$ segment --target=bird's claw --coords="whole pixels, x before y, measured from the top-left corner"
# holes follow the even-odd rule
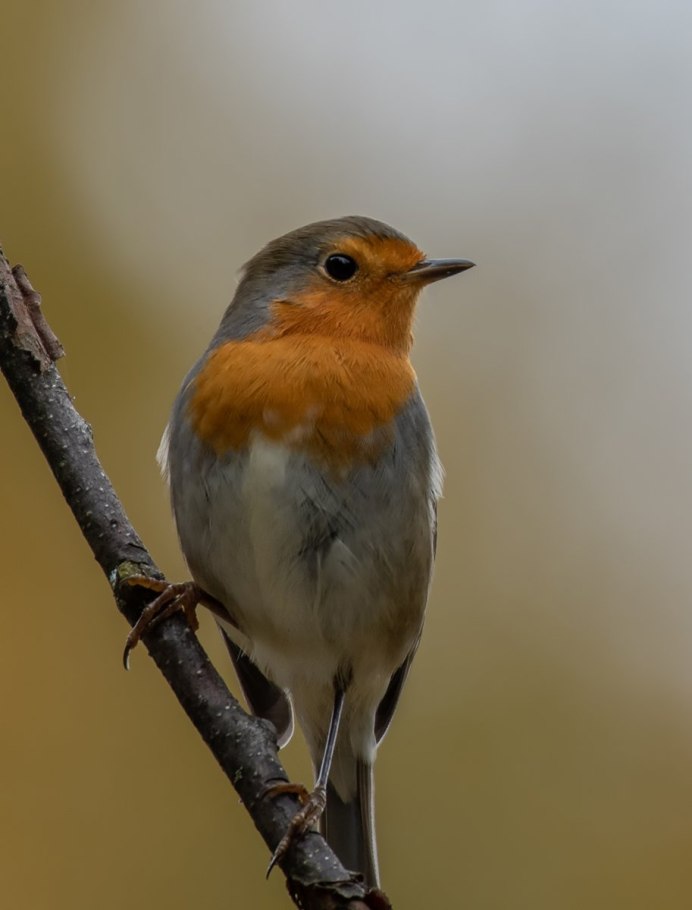
[[[196,608],[204,593],[194,582],[170,583],[164,580],[150,578],[143,575],[133,575],[124,580],[125,584],[141,587],[157,592],[158,596],[145,607],[127,637],[123,654],[123,662],[125,669],[129,669],[129,654],[148,630],[178,611],[183,612],[193,632],[197,630],[199,624],[196,615]]]
[[[316,825],[324,811],[326,804],[326,787],[320,785],[310,793],[301,785],[287,783],[273,786],[268,789],[265,795],[274,796],[284,793],[292,793],[298,795],[302,805],[301,809],[293,816],[285,833],[274,851],[267,869],[266,876],[268,877],[273,869],[283,858],[293,843],[301,838],[312,828]]]

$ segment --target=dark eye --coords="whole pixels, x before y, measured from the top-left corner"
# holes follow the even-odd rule
[[[353,277],[358,270],[358,266],[355,260],[346,254],[336,253],[328,256],[324,264],[325,270],[330,277],[336,281],[343,282],[347,281]]]

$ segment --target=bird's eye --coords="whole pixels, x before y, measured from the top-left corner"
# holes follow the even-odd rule
[[[345,282],[351,279],[355,275],[358,270],[358,265],[352,257],[341,253],[336,253],[328,256],[324,263],[325,270],[328,276],[334,280],[340,282]]]

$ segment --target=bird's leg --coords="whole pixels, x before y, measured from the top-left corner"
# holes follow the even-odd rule
[[[141,587],[156,592],[158,596],[144,608],[137,621],[128,634],[123,655],[123,662],[126,670],[129,666],[129,654],[148,630],[178,611],[183,611],[192,631],[196,631],[199,625],[196,615],[196,608],[201,603],[221,618],[232,621],[228,611],[214,598],[193,582],[171,583],[161,579],[155,579],[142,575],[132,575],[122,581],[126,584]]]
[[[273,853],[267,872],[267,877],[274,867],[284,856],[293,842],[301,837],[318,822],[326,806],[326,789],[334,753],[344,703],[345,689],[341,684],[335,683],[334,699],[326,741],[318,774],[314,789],[310,794],[303,788],[289,783],[276,785],[269,788],[265,795],[274,796],[284,793],[298,793],[303,806],[293,817],[286,832]]]

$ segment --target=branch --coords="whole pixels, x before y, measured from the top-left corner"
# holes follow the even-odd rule
[[[76,410],[54,362],[64,351],[41,312],[40,300],[20,266],[11,269],[0,248],[0,366],[84,536],[110,584],[117,606],[132,626],[146,604],[147,591],[127,584],[128,577],[139,573],[155,578],[163,578],[135,531],[97,457],[90,427]],[[144,643],[181,704],[240,797],[266,844],[273,852],[299,806],[297,797],[287,794],[265,799],[267,788],[288,778],[278,758],[276,731],[270,723],[247,714],[226,687],[184,619],[179,614],[144,634]],[[390,903],[381,891],[367,891],[358,876],[347,871],[320,835],[312,831],[292,846],[280,864],[293,902],[306,910],[388,910]]]

